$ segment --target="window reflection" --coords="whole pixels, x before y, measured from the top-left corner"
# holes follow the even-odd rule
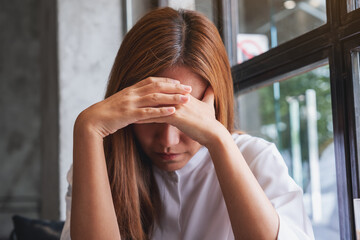
[[[212,21],[215,23],[215,19],[214,18],[216,9],[214,5],[214,1],[212,0],[195,0],[195,10],[200,12],[202,13],[206,16]]]
[[[215,15],[214,11],[216,11],[213,0],[188,0],[184,1],[174,0],[168,0],[168,6],[174,8],[174,9],[178,9],[183,8],[181,9],[195,10],[202,13],[203,14],[208,18],[215,23],[214,15]]]
[[[238,0],[239,16],[238,57],[238,63],[245,61],[268,50],[269,49],[312,30],[326,23],[327,19],[326,14],[326,0],[256,0],[252,1]],[[258,35],[254,38],[254,34]],[[252,42],[250,45],[248,41]]]
[[[360,160],[360,96],[360,59],[359,54],[360,50],[354,50],[352,53],[352,59],[353,79],[354,93],[355,113],[356,128],[357,146],[357,158],[359,162]]]
[[[340,239],[337,194],[335,159],[334,152],[332,117],[329,69],[327,65],[278,83],[278,87],[268,86],[249,93],[237,95],[237,101],[239,108],[239,128],[252,135],[259,136],[276,143],[288,167],[290,175],[303,188],[306,210],[313,224],[316,239]]]
[[[359,8],[360,8],[360,0],[347,0],[347,8],[348,12],[350,12]]]

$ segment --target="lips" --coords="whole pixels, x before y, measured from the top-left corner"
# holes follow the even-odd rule
[[[175,159],[182,154],[178,153],[157,153],[157,154],[161,159],[166,160],[175,160]]]

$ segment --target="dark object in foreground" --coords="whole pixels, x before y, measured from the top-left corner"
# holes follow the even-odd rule
[[[58,240],[60,239],[62,228],[63,230],[64,222],[62,221],[51,221],[47,220],[31,219],[17,215],[14,215],[12,219],[13,221],[14,229],[11,234],[9,239],[12,240]]]

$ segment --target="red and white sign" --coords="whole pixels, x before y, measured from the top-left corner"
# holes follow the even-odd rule
[[[237,63],[241,63],[267,51],[269,48],[269,43],[268,39],[266,35],[258,34],[238,34],[237,37]]]

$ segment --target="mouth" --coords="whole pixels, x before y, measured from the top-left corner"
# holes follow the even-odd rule
[[[167,161],[172,160],[176,160],[181,154],[182,153],[156,153],[161,159]]]

